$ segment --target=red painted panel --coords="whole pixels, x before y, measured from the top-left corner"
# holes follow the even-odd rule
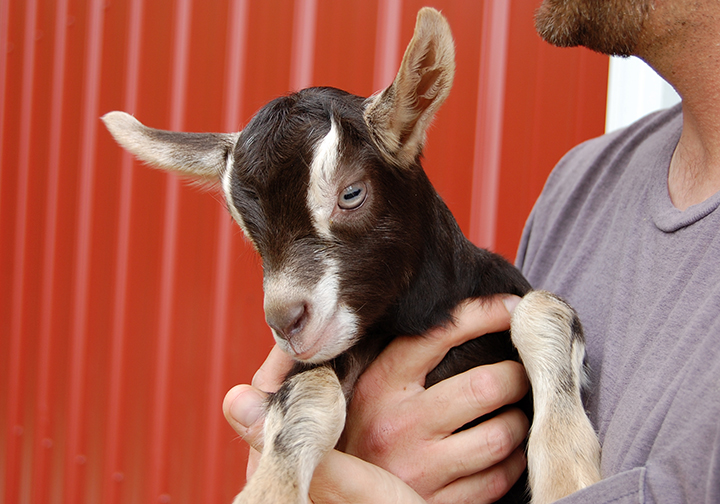
[[[219,405],[227,388],[248,381],[273,344],[262,313],[261,269],[257,257],[227,214],[216,191],[199,189],[158,171],[142,167],[115,145],[97,118],[105,112],[122,108],[155,127],[205,131],[228,131],[240,128],[263,103],[300,85],[332,85],[366,96],[391,82],[422,0],[280,0],[272,2],[244,0],[117,0],[0,0],[0,321],[0,499],[0,503],[66,503],[229,502],[242,484],[246,449],[223,420]],[[574,143],[602,131],[607,60],[584,50],[555,50],[540,42],[532,28],[533,2],[439,0],[431,2],[448,16],[457,42],[456,86],[431,129],[425,154],[425,168],[467,233],[485,232],[493,247],[511,257],[524,221],[551,165]],[[490,212],[479,216],[475,182],[492,179]],[[500,39],[483,32],[493,12],[505,13],[506,26]],[[492,168],[479,161],[489,138],[498,157]],[[505,57],[486,65],[499,39],[507,45]],[[501,95],[492,123],[486,109]]]
[[[332,0],[318,0],[317,19],[318,28],[315,39],[314,66],[312,85],[325,85],[339,88],[358,95],[367,96],[373,93],[373,74],[378,15],[378,1],[354,2],[339,2]],[[352,65],[348,65],[347,61],[352,61]]]
[[[563,49],[552,47],[542,41],[534,32],[532,15],[535,7],[531,2],[512,2],[510,16],[502,143],[502,155],[496,225],[495,250],[513,259],[524,222],[551,169],[564,153],[580,142],[603,133],[606,98],[608,58],[583,48]]]
[[[483,16],[483,2],[469,2],[437,1],[430,4],[443,12],[449,20],[456,43],[456,73],[453,88],[449,97],[429,130],[424,165],[429,177],[456,217],[461,228],[467,234],[469,229],[471,197],[471,188],[473,177],[473,147],[475,132],[474,128],[478,86]],[[403,35],[403,45],[411,38],[414,25],[414,13],[424,5],[422,1],[405,2],[406,30]]]

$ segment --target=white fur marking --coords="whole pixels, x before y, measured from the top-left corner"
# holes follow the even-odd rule
[[[246,238],[254,245],[254,243],[248,232],[243,219],[233,201],[232,190],[232,178],[234,163],[234,155],[231,149],[227,158],[226,165],[221,182],[227,205],[228,210],[233,218],[241,228]]]
[[[327,258],[324,262],[324,274],[313,288],[309,290],[295,281],[292,272],[277,275],[266,279],[264,287],[266,304],[303,299],[309,304],[310,317],[300,336],[292,341],[292,345],[273,331],[276,341],[283,351],[306,362],[319,363],[329,360],[351,347],[355,342],[358,335],[357,317],[349,307],[339,302],[339,267],[334,260]],[[312,352],[306,356],[302,354]]]
[[[567,305],[551,294],[543,291],[532,291],[523,298],[513,312],[511,324],[513,341],[524,363],[533,390],[534,416],[527,447],[528,470],[533,504],[544,504],[552,502],[600,480],[599,464],[600,458],[600,447],[593,427],[585,413],[581,399],[580,388],[584,379],[583,354],[583,343],[574,338],[571,332],[573,313]]]
[[[320,362],[333,358],[351,347],[355,342],[357,335],[357,317],[346,305],[340,304],[338,299],[339,289],[339,268],[335,260],[330,259],[326,272],[315,287],[312,298],[321,318],[317,323],[324,325],[324,330],[327,334],[323,346],[316,355],[312,357],[312,362]]]
[[[324,455],[334,447],[342,432],[345,422],[346,402],[337,377],[332,370],[323,366],[292,376],[283,386],[285,392],[283,402],[270,402],[266,415],[263,434],[265,445],[254,477],[250,479],[242,493],[237,497],[233,504],[256,504],[263,502],[290,504],[307,504],[310,484],[314,470]]]
[[[340,137],[336,122],[331,119],[331,128],[327,134],[316,146],[313,160],[310,167],[310,179],[307,200],[314,226],[317,232],[323,236],[330,236],[330,217],[335,206],[337,197],[335,185],[333,181],[338,166]]]

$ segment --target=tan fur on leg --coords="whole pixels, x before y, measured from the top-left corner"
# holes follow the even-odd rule
[[[344,427],[346,407],[344,396],[335,373],[329,367],[318,367],[291,377],[269,401],[264,426],[264,446],[257,470],[240,494],[235,499],[234,504],[266,503],[281,504],[308,504],[308,492],[314,469],[325,454],[335,447]]]
[[[528,469],[533,504],[543,504],[552,502],[600,480],[600,448],[595,431],[585,413],[581,398],[581,388],[585,380],[583,361],[584,355],[584,343],[581,326],[573,309],[558,297],[543,291],[535,291],[526,295],[514,311],[512,319],[512,337],[525,366],[532,386],[534,403],[534,417],[528,441]]]

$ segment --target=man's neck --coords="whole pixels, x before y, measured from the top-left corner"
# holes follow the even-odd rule
[[[638,55],[645,60],[677,90],[683,100],[683,132],[672,159],[668,176],[668,188],[673,204],[681,210],[702,202],[720,190],[720,46],[717,41],[720,30],[720,4],[715,0],[698,2],[703,5],[695,10],[689,6],[674,12],[669,8],[670,12],[657,12],[651,17],[649,31],[654,36],[639,45]],[[657,10],[664,10],[662,2]]]

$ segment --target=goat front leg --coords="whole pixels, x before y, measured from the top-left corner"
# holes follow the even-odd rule
[[[286,380],[278,391],[269,398],[266,409],[263,434],[264,445],[257,469],[242,491],[234,500],[234,504],[256,504],[261,503],[284,504],[307,504],[309,487],[314,470],[324,455],[334,448],[344,428],[346,409],[345,398],[336,374],[328,367],[323,366],[300,373]]]
[[[512,338],[525,367],[531,384],[534,404],[534,415],[527,446],[529,484],[533,504],[543,504],[555,501],[600,480],[600,447],[595,431],[585,412],[581,397],[581,389],[586,380],[584,364],[584,338],[577,314],[569,305],[553,294],[543,291],[533,291],[525,296],[513,312],[511,323]]]

